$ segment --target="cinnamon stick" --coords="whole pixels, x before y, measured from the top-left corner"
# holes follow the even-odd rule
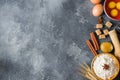
[[[87,40],[86,42],[89,48],[95,57],[97,54],[97,53],[90,40]]]
[[[100,49],[99,46],[97,39],[93,31],[92,33],[91,31],[90,36],[91,37],[95,50],[99,50]]]

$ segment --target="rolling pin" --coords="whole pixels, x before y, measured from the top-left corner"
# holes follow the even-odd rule
[[[117,34],[115,30],[111,30],[109,33],[111,39],[115,50],[114,53],[116,57],[120,60],[120,44]]]

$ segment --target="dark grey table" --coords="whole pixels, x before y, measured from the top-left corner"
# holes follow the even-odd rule
[[[89,33],[95,29],[95,25],[97,22],[97,18],[92,16],[91,10],[93,6],[93,4],[88,0],[0,0],[0,80],[86,80],[88,79],[84,78],[78,74],[79,65],[83,62],[87,62],[89,65],[91,61],[93,57],[93,56],[85,42],[85,40],[90,38]],[[105,16],[107,15],[103,15],[106,20],[110,20]]]

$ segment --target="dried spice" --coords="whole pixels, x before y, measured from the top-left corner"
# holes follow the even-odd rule
[[[95,50],[99,50],[100,49],[98,41],[93,31],[92,33],[91,31],[90,36],[91,37]]]
[[[106,64],[104,64],[103,68],[104,70],[108,70],[110,66]]]
[[[98,23],[101,23],[99,24],[103,23],[103,17],[99,17],[98,19]]]
[[[97,53],[90,40],[87,40],[86,42],[89,48],[95,57],[97,54]]]

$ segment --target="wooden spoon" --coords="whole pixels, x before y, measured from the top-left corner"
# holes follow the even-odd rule
[[[114,46],[115,51],[114,52],[115,56],[120,60],[120,44],[117,34],[115,30],[111,30],[109,33],[111,39]]]

